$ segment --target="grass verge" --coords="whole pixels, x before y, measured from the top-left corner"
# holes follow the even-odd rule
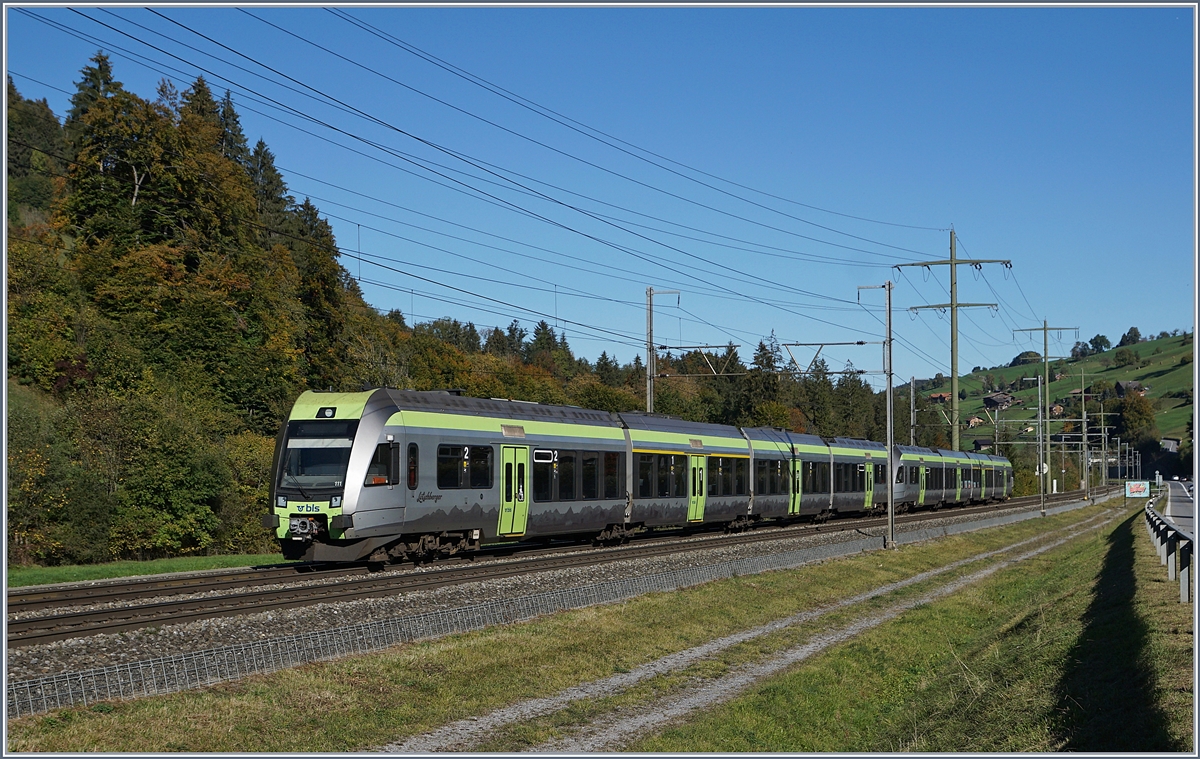
[[[760,685],[716,709],[627,746],[632,751],[888,751],[892,752],[1193,751],[1192,607],[1178,603],[1178,584],[1168,582],[1142,526],[1140,510],[1117,524],[1003,571],[948,598],[917,609]]]
[[[811,608],[1075,521],[1098,510],[1091,508],[883,553],[877,552],[792,570],[730,579],[670,594],[652,594],[624,603],[578,610],[524,623],[393,648],[386,652],[311,665],[206,689],[128,702],[112,702],[11,721],[8,726],[9,751],[343,751],[370,748],[525,699],[552,694],[568,686],[595,680],[700,643]],[[753,657],[787,644],[786,635],[747,645],[728,654],[730,661],[703,663],[715,673],[741,657]],[[536,730],[520,739],[525,745],[545,738]]]
[[[9,567],[7,571],[7,587],[12,588],[35,585],[74,582],[136,576],[285,563],[280,554],[228,555],[184,557],[142,561],[121,561],[90,565],[73,565],[49,567]]]

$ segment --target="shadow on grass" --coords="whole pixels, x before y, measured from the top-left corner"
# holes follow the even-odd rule
[[[1187,748],[1173,741],[1167,730],[1167,720],[1155,703],[1153,675],[1143,661],[1147,641],[1147,627],[1134,610],[1133,603],[1136,587],[1134,564],[1135,525],[1139,524],[1140,512],[1120,524],[1109,537],[1109,546],[1095,587],[1093,599],[1083,618],[1085,627],[1068,656],[1068,669],[1057,686],[1060,734],[1064,739],[1063,751],[1182,751]]]

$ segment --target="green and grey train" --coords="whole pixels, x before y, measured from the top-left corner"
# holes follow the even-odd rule
[[[270,510],[263,524],[274,531],[286,558],[320,561],[365,561],[375,563],[426,559],[473,550],[485,544],[575,536],[612,544],[643,528],[718,526],[737,531],[763,520],[824,519],[834,514],[871,512],[886,507],[886,477],[895,472],[894,500],[899,510],[1008,499],[1013,489],[1013,468],[1004,457],[898,445],[890,452],[879,442],[798,434],[774,428],[740,428],[635,412],[615,413],[510,400],[470,398],[453,391],[411,391],[382,388],[358,393],[304,392],[296,402],[276,441]]]

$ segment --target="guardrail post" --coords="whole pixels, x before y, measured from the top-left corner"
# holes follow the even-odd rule
[[[1180,580],[1180,603],[1190,603],[1192,596],[1190,585],[1191,575],[1191,565],[1192,541],[1183,541],[1180,546],[1180,559],[1179,557],[1180,570],[1179,574]]]
[[[1165,542],[1166,554],[1166,562],[1169,580],[1174,581],[1176,578],[1176,537],[1174,533],[1170,532]]]
[[[1167,543],[1166,535],[1168,530],[1167,526],[1160,521],[1158,525],[1158,550],[1160,561],[1160,566],[1165,566],[1167,562],[1167,553],[1166,549]]]

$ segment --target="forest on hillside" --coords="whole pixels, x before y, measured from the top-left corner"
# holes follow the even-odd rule
[[[8,81],[8,402],[8,562],[56,564],[211,553],[272,551],[276,547],[259,520],[265,510],[274,437],[295,398],[306,389],[358,390],[378,386],[419,389],[460,388],[467,394],[616,410],[644,409],[645,368],[639,357],[623,364],[605,352],[594,363],[577,356],[550,324],[481,328],[449,318],[411,325],[399,311],[381,313],[367,303],[344,265],[330,226],[310,200],[292,197],[265,140],[249,145],[228,91],[219,97],[201,77],[181,91],[164,79],[151,100],[124,89],[106,55],[98,53],[82,68],[68,112],[60,119],[43,100],[28,100]],[[885,439],[885,400],[850,366],[834,370],[819,361],[807,375],[784,358],[771,335],[745,360],[736,349],[660,357],[661,373],[700,376],[718,365],[727,377],[678,376],[657,382],[654,411],[698,421],[776,426],[807,433]],[[947,429],[918,396],[918,444],[948,446]],[[908,440],[909,404],[903,389],[896,399],[895,439]],[[1019,489],[1034,490],[1031,453],[1016,451]]]

